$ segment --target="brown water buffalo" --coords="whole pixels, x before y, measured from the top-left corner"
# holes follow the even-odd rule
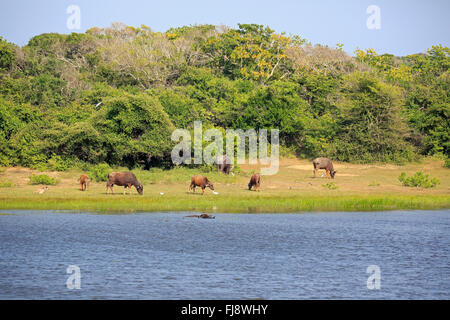
[[[82,191],[88,191],[89,189],[90,181],[91,181],[89,177],[85,174],[82,174],[79,179],[81,190]]]
[[[192,177],[190,186],[189,187],[189,191],[193,189],[193,193],[195,193],[195,189],[196,187],[200,187],[202,190],[202,196],[204,193],[204,191],[206,187],[208,187],[212,190],[214,191],[214,187],[212,183],[210,183],[208,179],[205,177],[201,175],[196,175]]]
[[[253,189],[251,188],[254,187],[255,187],[254,191],[259,191],[260,186],[261,182],[261,175],[258,173],[254,173],[251,177],[250,181],[248,185],[249,190]]]
[[[218,172],[222,172],[226,174],[228,174],[230,173],[232,164],[230,159],[228,156],[224,155],[220,156],[218,156],[216,162],[217,160],[217,166]]]
[[[135,186],[135,187],[137,191],[141,196],[143,193],[143,186],[137,179],[135,175],[131,172],[113,172],[108,174],[108,180],[106,186],[106,193],[108,193],[108,189],[110,189],[112,194],[113,192],[113,187],[114,185],[123,186],[125,187],[124,191],[124,195],[126,191],[126,188],[129,188],[129,194],[131,194],[131,186]]]
[[[334,179],[335,173],[338,172],[334,170],[333,165],[330,159],[321,157],[313,160],[314,172],[314,177],[316,177],[316,172],[320,169],[325,169],[327,177],[330,178]]]

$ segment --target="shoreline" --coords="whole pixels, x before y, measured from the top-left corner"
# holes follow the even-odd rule
[[[231,199],[227,197],[221,199],[214,196],[206,196],[202,199],[191,199],[187,198],[181,199],[173,197],[162,199],[158,197],[148,197],[139,199],[137,195],[125,196],[121,198],[117,197],[113,199],[106,196],[85,199],[73,198],[55,198],[37,199],[33,197],[18,197],[14,199],[0,198],[0,210],[62,210],[81,211],[103,213],[171,212],[197,212],[220,213],[292,213],[315,212],[339,212],[417,210],[443,210],[450,209],[450,195],[426,195],[418,196],[404,195],[384,196],[380,195],[346,196],[311,197],[275,197],[239,198]]]

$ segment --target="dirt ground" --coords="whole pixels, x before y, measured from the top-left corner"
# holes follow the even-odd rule
[[[262,181],[261,192],[268,194],[290,193],[295,194],[329,194],[405,194],[412,195],[433,194],[438,195],[443,194],[450,195],[450,169],[444,168],[441,160],[426,159],[419,163],[412,163],[402,166],[398,166],[390,164],[353,164],[334,162],[334,167],[337,172],[334,180],[326,178],[324,170],[319,170],[317,177],[313,177],[313,167],[311,161],[288,158],[281,159],[278,174],[270,176],[263,176]],[[58,172],[42,172],[21,167],[3,168],[0,174],[0,181],[13,181],[14,187],[0,188],[0,194],[13,197],[18,194],[32,194],[43,186],[28,185],[30,175],[43,173],[61,180],[57,186],[49,186],[47,193],[57,194],[80,191],[78,179],[82,172],[78,171]],[[216,188],[220,193],[234,194],[239,190],[245,190],[251,173],[259,171],[260,166],[243,164],[239,166],[244,174],[236,176],[234,182],[227,182],[215,181]],[[439,179],[440,183],[437,187],[428,189],[405,187],[397,180],[401,172],[406,172],[408,176],[418,171],[421,171]],[[154,194],[179,192],[184,194],[190,181],[176,183],[166,183],[162,181],[157,181],[145,187],[146,194]],[[105,183],[96,183],[92,182],[90,190],[95,193],[105,193]],[[332,182],[338,189],[329,190],[326,184]],[[116,187],[118,192],[122,192],[122,187]],[[166,175],[176,174],[169,170]]]

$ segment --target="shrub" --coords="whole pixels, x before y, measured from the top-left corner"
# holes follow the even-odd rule
[[[334,190],[338,189],[338,185],[337,187],[334,182],[330,182],[328,183],[327,183],[323,185],[322,186],[329,189],[330,190]]]
[[[0,180],[0,188],[7,188],[12,187],[15,185],[8,179],[3,179],[5,180]]]
[[[107,181],[107,178],[109,173],[111,169],[109,165],[105,163],[101,164],[99,164],[94,166],[89,170],[90,174],[90,178],[96,182],[102,182]]]
[[[38,184],[47,185],[55,185],[59,182],[57,178],[52,178],[45,174],[41,174],[39,175],[31,175],[30,178],[29,184],[34,185],[40,185]]]
[[[445,160],[444,167],[446,168],[450,168],[450,158],[448,158]]]
[[[419,171],[420,172],[416,172],[413,176],[407,177],[405,172],[402,172],[398,178],[401,183],[405,186],[414,187],[431,188],[436,186],[436,185],[440,184],[440,181],[436,178],[432,178],[430,179],[428,174],[424,174],[423,172]]]
[[[235,164],[232,170],[232,174],[233,173],[237,175],[238,175],[242,174],[242,170],[241,167],[236,164],[236,166]]]
[[[213,172],[217,170],[216,165],[212,164],[206,164],[206,163],[201,166],[201,171],[204,173],[208,173]]]

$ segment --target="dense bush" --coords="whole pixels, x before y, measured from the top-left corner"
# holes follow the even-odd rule
[[[40,185],[38,184],[47,185],[54,185],[58,184],[59,180],[56,178],[51,177],[45,174],[41,174],[37,175],[31,175],[30,178],[29,184],[34,185]]]
[[[91,167],[89,170],[89,174],[90,178],[94,181],[99,182],[107,181],[108,174],[112,171],[109,165],[105,163],[103,163]]]
[[[231,129],[280,129],[281,151],[304,157],[326,156],[343,161],[368,162],[378,161],[401,162],[413,160],[418,154],[450,157],[450,51],[448,47],[434,46],[424,54],[415,54],[400,58],[387,54],[379,55],[372,49],[356,50],[356,57],[348,56],[342,49],[310,44],[300,37],[276,33],[268,27],[251,24],[240,24],[237,29],[207,25],[173,28],[164,33],[151,31],[147,26],[136,28],[114,23],[110,28],[92,28],[85,33],[65,35],[51,33],[34,36],[25,47],[20,48],[0,38],[0,166],[20,165],[45,170],[65,170],[80,163],[118,165],[132,168],[169,167],[173,143],[170,138],[174,128],[192,129],[193,121],[201,119],[204,128]]]
[[[392,85],[382,82],[376,75],[365,73],[356,73],[349,76],[346,80],[338,104],[340,110],[338,136],[334,145],[335,151],[334,158],[345,161],[395,161],[400,158],[411,160],[412,148],[407,142],[408,132],[406,123],[401,114],[401,94],[399,89]]]

